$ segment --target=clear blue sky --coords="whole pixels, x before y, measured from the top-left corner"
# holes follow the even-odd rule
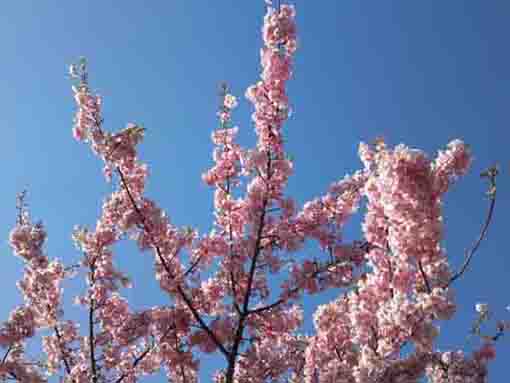
[[[212,193],[201,181],[200,174],[212,164],[210,132],[216,125],[217,85],[225,79],[242,100],[233,120],[240,126],[243,145],[254,144],[254,133],[249,117],[251,107],[243,96],[246,87],[259,79],[260,28],[264,11],[263,1],[202,1],[106,2],[95,0],[78,2],[17,0],[3,4],[0,16],[0,123],[2,148],[0,158],[4,167],[0,199],[0,231],[6,240],[15,220],[15,193],[27,187],[33,216],[44,220],[49,233],[48,254],[70,264],[80,257],[69,239],[74,224],[94,225],[100,211],[101,201],[112,190],[101,178],[101,164],[86,146],[73,141],[71,131],[74,103],[66,74],[68,65],[82,55],[89,58],[92,86],[104,96],[106,129],[115,130],[134,120],[148,129],[140,154],[151,167],[148,195],[160,202],[177,225],[193,225],[208,232],[212,216]],[[487,2],[466,0],[394,1],[377,2],[296,0],[300,47],[289,91],[294,113],[286,126],[287,148],[295,158],[295,173],[288,190],[300,203],[322,193],[331,182],[360,167],[357,157],[357,142],[383,135],[390,144],[405,143],[433,154],[450,140],[459,137],[471,144],[475,159],[472,172],[453,188],[445,201],[446,247],[454,265],[461,264],[464,249],[475,239],[486,211],[485,187],[477,173],[497,161],[502,164],[495,218],[488,237],[474,260],[471,271],[456,284],[458,313],[455,319],[442,325],[441,344],[443,348],[462,347],[474,316],[474,303],[481,301],[490,303],[500,317],[510,318],[504,309],[509,303],[510,262],[507,248],[510,178],[508,119],[510,95],[510,55],[507,48],[510,31],[510,2],[499,0]],[[164,302],[152,277],[152,255],[135,253],[133,244],[119,246],[118,263],[134,277],[135,290],[126,293],[138,308]],[[2,293],[1,315],[4,319],[21,298],[14,286],[22,271],[21,261],[12,257],[6,241],[1,242],[0,286]],[[491,382],[506,382],[510,340],[508,336],[497,345],[498,357],[491,367]],[[360,238],[358,220],[348,228],[348,238]],[[78,283],[68,287],[67,293],[76,294]]]

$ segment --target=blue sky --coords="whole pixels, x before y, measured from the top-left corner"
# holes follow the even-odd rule
[[[0,16],[0,91],[3,179],[0,191],[0,231],[6,239],[15,219],[15,194],[26,187],[33,216],[44,221],[49,233],[48,254],[70,264],[80,258],[69,237],[75,224],[95,225],[102,201],[112,189],[101,178],[101,164],[86,146],[73,141],[71,132],[74,104],[67,75],[67,66],[83,54],[90,60],[91,84],[105,99],[105,128],[115,131],[133,120],[148,128],[140,156],[152,167],[147,193],[164,207],[176,225],[191,225],[208,232],[212,216],[212,193],[201,181],[200,174],[212,164],[210,133],[216,125],[217,87],[224,80],[242,100],[233,120],[241,128],[241,143],[252,146],[255,137],[250,119],[251,105],[242,97],[247,86],[259,79],[260,29],[264,12],[263,1],[204,1],[104,2],[96,0],[77,2],[20,0],[4,4]],[[441,348],[462,347],[474,316],[474,303],[488,302],[499,317],[508,319],[510,263],[506,246],[507,224],[510,207],[508,104],[510,97],[510,56],[506,45],[510,29],[510,3],[502,0],[487,2],[466,0],[394,1],[377,2],[296,0],[300,47],[288,91],[294,112],[285,129],[288,150],[295,158],[295,173],[287,190],[301,203],[323,192],[330,183],[359,168],[356,149],[360,140],[369,141],[382,134],[391,145],[403,142],[433,155],[453,138],[461,138],[471,145],[475,159],[471,173],[455,186],[445,200],[446,239],[444,244],[454,265],[460,265],[464,249],[476,238],[486,210],[485,186],[477,174],[496,161],[502,165],[495,218],[487,238],[473,262],[471,271],[456,283],[458,312],[454,320],[442,324]],[[132,243],[119,246],[118,263],[134,277],[135,290],[126,293],[138,308],[164,302],[152,278],[152,255],[136,253]],[[0,313],[4,319],[21,298],[13,284],[22,274],[22,263],[11,255],[6,241],[1,242],[0,288],[3,293]],[[510,340],[503,338],[498,345],[498,358],[491,366],[491,382],[505,382]],[[358,218],[347,229],[348,238],[360,238]],[[75,281],[66,289],[67,299],[79,291]]]

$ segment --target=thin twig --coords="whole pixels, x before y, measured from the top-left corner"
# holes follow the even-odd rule
[[[481,243],[486,236],[489,227],[492,219],[495,207],[496,197],[496,177],[498,173],[498,169],[497,166],[494,166],[489,169],[486,172],[482,173],[482,177],[486,177],[489,179],[490,187],[487,193],[490,199],[490,203],[487,215],[480,234],[478,238],[475,242],[471,249],[466,252],[465,260],[460,270],[455,274],[451,278],[446,287],[450,285],[457,279],[461,277],[467,269],[475,253],[478,249]]]

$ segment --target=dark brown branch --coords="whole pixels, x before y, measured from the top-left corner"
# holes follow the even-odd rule
[[[97,369],[95,355],[95,345],[94,322],[94,299],[90,296],[89,319],[89,339],[90,357],[92,373],[92,379],[93,383],[97,383],[98,379],[97,373]],[[95,278],[94,274],[95,270],[95,265],[96,264],[92,263],[91,268],[91,287],[93,287],[95,282]]]
[[[10,344],[4,356],[3,356],[1,364],[3,365],[5,362],[9,354],[12,349],[13,344]]]
[[[200,255],[190,266],[183,275],[183,277],[185,277],[193,272],[200,262],[202,258],[202,255]]]
[[[428,294],[431,294],[432,291],[430,285],[429,281],[424,271],[421,261],[418,261],[418,265],[420,272],[425,284]]]
[[[187,295],[182,288],[180,284],[177,287],[179,293],[186,304],[190,310],[193,316],[199,323],[201,328],[205,331],[215,344],[226,357],[228,355],[228,351],[222,343],[218,339],[212,330],[209,328],[193,305],[190,298]]]
[[[177,290],[183,300],[195,319],[199,323],[201,327],[225,356],[229,354],[227,350],[212,331],[203,320],[184,290],[180,284],[177,284]],[[146,223],[145,218],[137,205],[126,181],[124,175],[118,166],[116,169],[120,177],[121,181],[136,212],[141,220],[143,229],[150,235]],[[170,278],[174,278],[175,277],[163,257],[159,246],[152,244],[155,250],[159,260]]]
[[[69,364],[66,356],[61,344],[61,338],[62,338],[58,330],[58,328],[55,324],[54,328],[59,344],[59,348],[62,354],[62,358],[65,366],[65,369],[68,375],[72,374],[71,373],[71,368]]]
[[[335,353],[339,362],[343,362],[343,358],[342,358],[340,353],[338,349],[339,348],[335,346]]]
[[[243,301],[243,305],[242,309],[245,314],[248,310],[249,302],[250,299],[254,276],[256,268],[257,260],[260,253],[260,249],[261,235],[263,230],[265,217],[265,207],[267,204],[267,200],[264,200],[263,205],[263,210],[261,214],[258,229],[257,236],[255,244],[255,250],[250,267],[248,278],[248,284]]]
[[[231,351],[228,357],[228,365],[226,375],[226,383],[232,383],[235,370],[235,365],[243,335],[246,319],[249,314],[249,310],[248,310],[250,298],[252,293],[253,281],[257,264],[258,257],[260,253],[260,247],[263,231],[267,205],[270,197],[266,196],[263,201],[261,211],[254,248],[254,252],[251,263],[248,277],[248,281],[241,312]],[[271,156],[270,152],[267,152],[267,173],[268,181],[271,177]]]
[[[261,314],[261,313],[272,309],[277,307],[282,304],[288,301],[291,298],[280,298],[273,303],[254,309],[248,310],[248,315],[255,314]],[[345,260],[332,260],[332,261],[321,266],[316,268],[317,269],[307,276],[307,277],[311,278],[315,278],[322,273],[330,271],[330,268],[342,263]],[[288,295],[292,296],[294,294],[300,291],[303,288],[299,286],[288,291]],[[366,243],[365,243],[360,246],[360,249],[369,249],[372,247],[368,247]]]
[[[230,266],[229,274],[232,292],[233,298],[233,305],[236,311],[240,316],[241,310],[237,302],[237,298],[236,283],[232,269]],[[233,241],[232,224],[231,212],[229,210],[229,221],[230,219],[229,226],[229,243],[230,259],[232,260],[234,255],[232,241]],[[231,195],[231,188],[230,177],[228,177],[227,180],[226,194]],[[225,144],[226,146],[226,141]]]
[[[239,352],[239,348],[244,330],[244,324],[249,312],[248,308],[253,285],[253,280],[255,272],[257,260],[260,253],[260,245],[261,237],[264,225],[265,211],[267,203],[267,199],[265,199],[263,203],[262,214],[261,212],[259,223],[252,261],[250,267],[248,278],[248,282],[243,302],[242,309],[234,339],[234,341],[231,352],[228,357],[228,366],[226,376],[226,382],[231,383],[233,380],[236,360]]]
[[[133,369],[157,346],[156,342],[154,342],[151,347],[147,347],[133,362],[132,367]],[[168,327],[168,328],[162,336],[161,335],[160,341],[164,339],[172,329],[176,329],[174,325],[173,325]],[[127,376],[124,372],[115,382],[116,383],[121,383]]]
[[[286,302],[287,300],[288,299],[281,298],[276,301],[272,303],[265,306],[254,309],[248,311],[249,314],[259,314],[266,311],[270,310]],[[300,289],[295,289],[291,291],[294,292],[296,292]]]

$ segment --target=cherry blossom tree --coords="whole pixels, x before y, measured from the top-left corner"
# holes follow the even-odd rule
[[[104,163],[104,177],[116,188],[105,201],[95,228],[76,227],[72,238],[83,256],[79,265],[66,266],[44,254],[45,227],[30,218],[23,193],[18,198],[18,218],[8,238],[14,253],[24,261],[24,276],[18,284],[25,303],[14,309],[0,328],[0,345],[4,351],[0,367],[0,379],[24,382],[44,382],[54,375],[64,382],[132,382],[163,369],[171,382],[197,382],[201,360],[218,353],[225,362],[211,379],[217,382],[342,382],[349,383],[418,382],[425,378],[434,383],[488,381],[488,362],[495,357],[495,343],[510,326],[507,322],[499,322],[493,335],[482,335],[481,324],[490,318],[487,304],[476,304],[478,319],[471,331],[481,339],[480,347],[469,355],[460,350],[437,351],[438,323],[452,319],[456,309],[452,286],[467,270],[487,231],[495,208],[497,167],[482,173],[489,184],[489,211],[481,232],[458,271],[454,271],[442,246],[443,232],[441,202],[450,185],[467,172],[471,162],[470,150],[461,140],[453,140],[432,160],[422,151],[402,145],[390,148],[382,140],[358,146],[362,169],[333,183],[324,194],[298,207],[285,188],[294,166],[285,149],[282,127],[292,111],[285,87],[290,78],[297,42],[294,6],[268,3],[262,31],[261,79],[246,90],[246,97],[252,104],[257,143],[253,148],[242,148],[236,141],[238,130],[231,115],[239,100],[223,85],[216,129],[212,134],[214,165],[201,176],[214,192],[214,220],[210,234],[200,234],[194,229],[176,227],[162,208],[144,194],[149,169],[137,156],[137,146],[143,139],[145,129],[134,123],[113,134],[103,128],[102,100],[91,88],[85,59],[70,67],[77,110],[72,131],[76,140],[86,143]],[[141,252],[152,253],[156,278],[169,304],[138,311],[131,309],[120,288],[130,286],[130,278],[116,267],[113,245],[122,240],[135,240]],[[86,312],[86,329],[66,317],[62,302],[62,282],[77,275],[85,276],[88,288],[75,300]],[[299,332],[304,319],[300,299],[304,294],[317,294],[332,288],[343,288],[337,298],[318,308],[314,315],[315,334],[306,336]],[[360,208],[365,212],[361,239],[349,243],[342,239],[343,224]],[[34,360],[26,354],[26,342],[44,329],[41,358]],[[319,249],[312,259],[299,252],[308,242],[315,242]],[[276,275],[284,280],[278,289],[272,281]]]

